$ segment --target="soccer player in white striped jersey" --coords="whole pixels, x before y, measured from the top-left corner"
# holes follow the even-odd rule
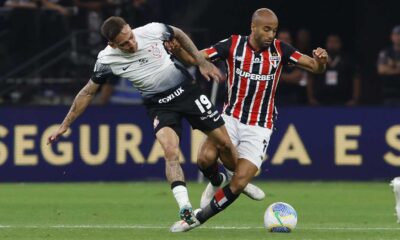
[[[274,124],[275,94],[283,65],[291,64],[314,73],[321,73],[325,71],[328,55],[325,49],[320,48],[314,49],[312,58],[300,53],[290,45],[275,39],[278,26],[278,19],[274,12],[267,8],[263,8],[255,11],[252,17],[250,36],[233,35],[229,38],[221,41],[210,48],[202,51],[206,58],[211,61],[219,59],[226,62],[228,71],[227,87],[228,91],[228,98],[225,104],[222,117],[224,118],[230,136],[239,153],[239,160],[233,176],[229,184],[225,186],[216,185],[211,182],[204,191],[201,201],[201,209],[196,210],[196,224],[188,224],[184,222],[176,222],[170,229],[175,232],[184,232],[198,226],[233,203],[259,169],[266,152]],[[215,168],[218,151],[208,139],[201,147],[202,151],[199,156],[198,164]],[[187,63],[196,63],[196,61],[178,47],[171,43],[166,46],[183,61]]]

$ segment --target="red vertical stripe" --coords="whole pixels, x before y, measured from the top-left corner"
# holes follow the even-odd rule
[[[232,43],[230,49],[228,60],[229,70],[230,75],[228,81],[229,85],[227,86],[231,87],[232,85],[233,79],[235,75],[234,69],[235,58],[234,54],[235,50],[239,37],[238,35],[233,35],[232,38]]]
[[[239,88],[238,90],[239,92],[233,112],[233,116],[238,119],[240,118],[243,102],[245,96],[247,91],[247,82],[250,81],[249,79],[244,77],[240,77],[239,83]],[[251,49],[247,46],[247,42],[246,44],[245,51],[245,55],[242,70],[246,72],[249,72],[250,66],[251,66],[252,56],[253,55]]]
[[[274,109],[274,99],[276,90],[280,75],[282,67],[282,59],[281,60],[279,66],[276,72],[275,73],[271,95],[270,101],[268,107],[267,126],[267,128],[271,129],[273,124],[272,120]],[[280,46],[280,42],[281,41],[277,40],[275,41],[276,45],[275,45],[279,55],[282,57],[282,51]]]
[[[253,107],[251,110],[249,125],[254,125],[257,123],[258,117],[261,111],[260,112],[260,107],[262,103],[263,97],[263,93],[265,92],[267,85],[267,81],[260,81],[260,83],[254,101]],[[263,55],[263,62],[261,75],[268,75],[270,66],[269,61],[269,54],[267,50],[262,53]]]

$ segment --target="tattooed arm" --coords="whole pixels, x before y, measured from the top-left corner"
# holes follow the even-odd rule
[[[194,59],[193,64],[198,65],[200,71],[204,77],[208,80],[212,79],[211,78],[215,80],[219,80],[223,79],[223,77],[220,71],[213,64],[206,60],[205,56],[200,52],[199,51],[192,41],[183,31],[178,28],[174,27],[171,26],[174,32],[174,35],[176,39],[179,43],[182,48]]]
[[[174,35],[176,39],[179,43],[182,48],[191,56],[195,59],[195,64],[198,65],[204,64],[205,61],[206,63],[206,60],[202,54],[199,51],[195,45],[192,41],[181,29],[174,27],[171,26],[174,32]]]
[[[183,63],[187,65],[196,65],[196,61],[188,52],[184,50],[176,39],[177,38],[173,38],[172,40],[164,42],[164,47],[171,53],[176,57]]]
[[[100,85],[95,83],[91,80],[89,80],[89,81],[81,90],[77,95],[74,100],[70,109],[67,115],[62,123],[59,127],[57,131],[52,134],[48,139],[47,144],[50,144],[56,141],[59,137],[60,136],[66,132],[72,123],[80,114],[84,112],[84,111],[91,101],[92,100]]]

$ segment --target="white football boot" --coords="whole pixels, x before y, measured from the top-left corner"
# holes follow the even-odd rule
[[[260,201],[264,199],[266,195],[265,195],[264,191],[255,185],[250,183],[248,183],[248,185],[244,188],[243,193],[244,194],[250,198],[254,200]],[[232,177],[233,177],[234,174],[235,173],[225,168],[229,182]]]
[[[393,187],[393,191],[395,195],[396,203],[396,208],[395,206],[397,217],[397,222],[400,223],[400,177],[397,177],[393,179],[390,184]]]
[[[214,196],[218,189],[223,187],[228,183],[226,175],[222,173],[219,173],[222,175],[223,179],[220,185],[218,186],[214,186],[210,183],[209,182],[202,194],[200,202],[200,208],[205,208],[210,202]]]
[[[243,194],[244,194],[250,198],[254,200],[260,201],[264,199],[265,198],[265,194],[264,191],[255,185],[251,183],[248,183],[245,188],[244,187]]]
[[[173,224],[170,228],[170,232],[176,233],[179,232],[186,232],[197,227],[201,225],[201,224],[197,219],[195,216],[193,219],[194,220],[193,223],[190,224],[183,220],[178,221]],[[201,209],[197,209],[194,211],[194,215],[195,215],[202,210]]]

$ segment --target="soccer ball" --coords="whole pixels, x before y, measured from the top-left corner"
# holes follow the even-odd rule
[[[294,208],[290,205],[286,203],[282,202],[277,202],[270,205],[266,210],[264,216],[264,224],[268,231],[273,232],[283,232],[287,233],[292,231],[296,227],[297,221],[297,214]]]

